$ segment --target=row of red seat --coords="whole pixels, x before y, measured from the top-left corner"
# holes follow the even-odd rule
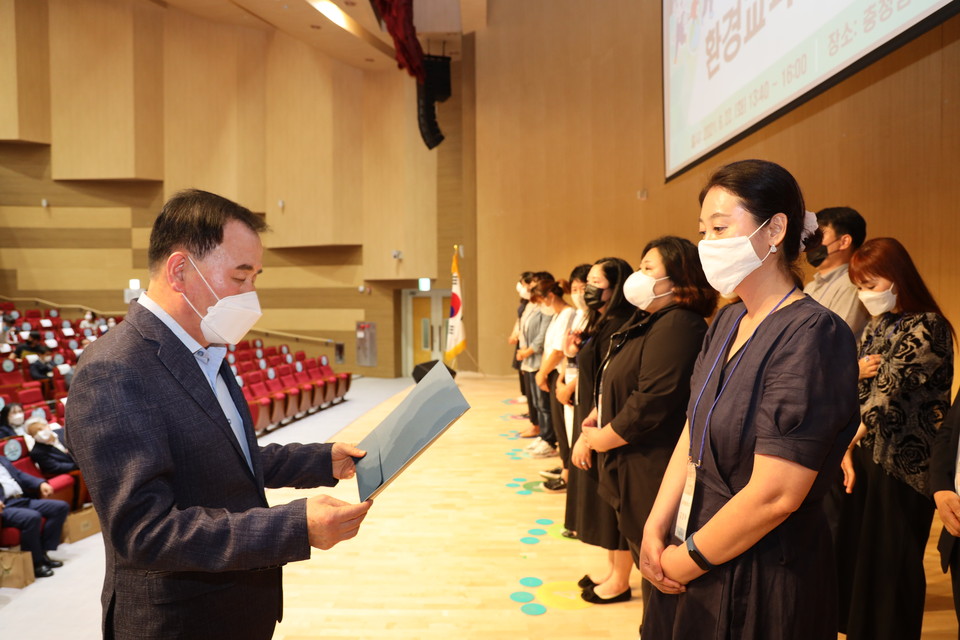
[[[275,367],[267,366],[259,368],[250,361],[244,361],[237,365],[231,365],[246,399],[258,434],[329,405],[342,400],[349,389],[351,377],[350,373],[335,373],[329,365],[326,355],[313,359],[304,358]],[[253,366],[242,373],[238,367],[247,364]]]

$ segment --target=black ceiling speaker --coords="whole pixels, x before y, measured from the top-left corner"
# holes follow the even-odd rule
[[[445,139],[437,123],[435,103],[447,100],[451,96],[450,57],[442,56],[425,55],[423,61],[425,73],[425,81],[418,84],[418,121],[421,135],[428,149],[433,149]]]

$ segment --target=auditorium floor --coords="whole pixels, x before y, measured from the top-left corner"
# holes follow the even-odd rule
[[[565,496],[540,491],[538,471],[554,466],[555,459],[536,460],[519,451],[528,442],[514,436],[526,423],[515,418],[522,406],[510,403],[517,394],[516,377],[486,377],[462,372],[457,380],[472,409],[377,499],[358,536],[325,552],[316,550],[309,561],[286,566],[284,573],[285,618],[276,630],[276,639],[353,638],[399,639],[502,638],[557,640],[591,638],[635,639],[642,612],[639,573],[632,577],[635,598],[627,603],[601,606],[582,603],[575,582],[585,573],[603,567],[603,552],[560,536]],[[102,543],[98,535],[61,549],[69,564],[55,576],[21,591],[0,588],[0,628],[5,638],[43,630],[43,637],[98,638],[99,589],[102,578]],[[957,637],[949,580],[939,571],[933,535],[926,556],[928,588],[923,637],[935,640]],[[338,440],[359,441],[404,397],[400,392],[356,419],[337,435]],[[318,491],[268,490],[270,502],[277,505]],[[349,481],[325,492],[344,500],[357,501],[355,482]],[[269,436],[273,442],[307,438],[288,427]],[[24,609],[61,611],[70,615],[30,616]],[[941,526],[935,518],[932,534],[938,534]]]

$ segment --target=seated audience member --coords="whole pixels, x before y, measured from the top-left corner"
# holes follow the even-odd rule
[[[12,403],[4,406],[0,412],[0,438],[19,436],[27,435],[24,429],[25,416],[22,405],[16,403]]]
[[[27,422],[25,428],[28,434],[33,437],[35,441],[30,453],[31,458],[45,475],[51,475],[69,473],[78,469],[77,465],[69,451],[62,443],[63,430],[47,423],[45,419],[39,416],[32,416]]]
[[[21,529],[21,548],[32,553],[35,577],[49,577],[53,575],[53,569],[61,567],[62,562],[50,558],[47,552],[56,550],[59,544],[63,526],[69,512],[69,506],[65,501],[44,499],[54,493],[50,484],[32,475],[22,472],[3,456],[0,456],[0,524]],[[31,493],[38,498],[26,497]]]
[[[41,337],[39,332],[33,331],[29,335],[24,342],[17,345],[14,352],[17,359],[20,360],[26,355],[34,354],[38,355],[48,352],[47,347],[42,342]]]
[[[29,367],[29,371],[30,375],[33,380],[41,380],[52,379],[54,376],[54,370],[59,366],[53,363],[53,354],[48,351],[39,355],[38,359],[31,363]],[[73,375],[72,367],[61,365],[61,369],[67,389],[69,388]]]
[[[80,321],[79,326],[80,330],[86,329],[90,329],[95,330],[99,324],[99,320],[96,313],[92,311],[87,311],[84,316],[84,318]]]

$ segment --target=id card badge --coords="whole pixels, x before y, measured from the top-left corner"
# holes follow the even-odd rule
[[[684,487],[678,509],[677,518],[674,534],[681,542],[687,538],[687,527],[689,522],[696,483],[696,466],[691,459],[687,465],[687,473]]]

